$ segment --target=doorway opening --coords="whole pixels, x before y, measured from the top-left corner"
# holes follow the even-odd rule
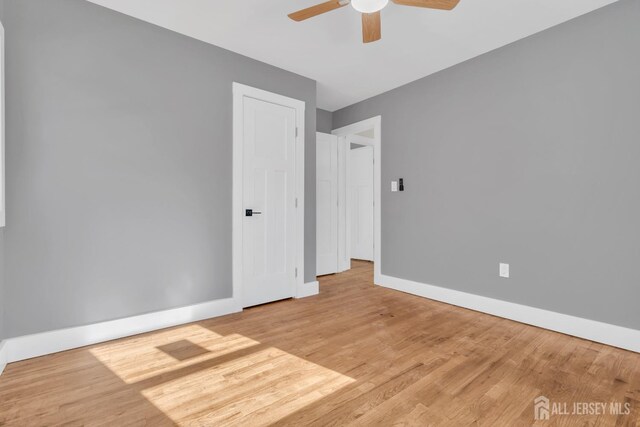
[[[380,232],[381,206],[381,117],[379,116],[334,130],[331,135],[318,133],[317,160],[317,233],[318,275],[337,273],[351,269],[352,259],[374,262],[374,282],[379,284],[381,255],[381,236]]]
[[[369,138],[359,134],[352,137],[348,148],[349,152],[348,167],[347,205],[349,209],[347,223],[347,237],[350,241],[350,259],[374,262],[374,203],[373,199],[374,189],[374,170],[373,146],[362,143],[361,138]]]

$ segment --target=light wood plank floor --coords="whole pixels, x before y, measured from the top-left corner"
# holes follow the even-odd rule
[[[640,425],[640,354],[633,353],[378,287],[372,286],[372,264],[354,261],[354,268],[347,273],[321,278],[321,295],[312,298],[285,301],[249,309],[237,314],[12,364],[0,378],[0,426],[89,425],[125,426],[130,425],[316,425],[469,425],[500,426],[535,425],[533,401],[539,394],[571,406],[575,402],[619,402],[631,405],[630,415],[551,415],[551,420],[538,425]]]

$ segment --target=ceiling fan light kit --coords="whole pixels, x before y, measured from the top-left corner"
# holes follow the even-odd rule
[[[349,4],[357,11],[362,14],[363,43],[369,43],[381,39],[381,28],[380,11],[387,6],[389,0],[331,0],[287,15],[293,20],[299,22],[310,18],[345,6]],[[460,0],[391,0],[396,4],[406,6],[445,10],[451,10],[456,7]]]
[[[381,10],[388,4],[388,0],[351,0],[351,6],[357,11],[363,13],[373,13],[377,12]]]

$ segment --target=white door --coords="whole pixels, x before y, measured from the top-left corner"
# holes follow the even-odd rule
[[[316,206],[317,212],[316,216],[317,268],[317,275],[331,274],[338,272],[338,167],[338,155],[337,136],[317,132],[316,157]]]
[[[351,258],[373,261],[374,257],[374,194],[373,183],[374,179],[373,158],[373,147],[369,146],[350,150],[351,216],[352,216],[351,229]]]
[[[243,105],[243,206],[245,210],[243,219],[242,246],[243,255],[242,260],[243,306],[247,307],[293,297],[295,277],[295,172],[296,109],[256,99],[245,97]]]

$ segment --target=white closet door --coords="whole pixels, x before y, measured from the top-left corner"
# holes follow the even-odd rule
[[[373,147],[364,147],[350,150],[351,188],[351,214],[352,218],[351,229],[351,258],[373,261],[374,257],[374,190],[373,182],[374,178],[373,161]]]
[[[338,161],[337,136],[317,132],[316,155],[316,203],[317,213],[316,217],[317,267],[317,275],[331,274],[338,272]]]
[[[296,109],[252,98],[244,98],[244,112],[243,203],[246,210],[243,223],[243,306],[246,307],[292,297],[295,265],[295,171]]]

